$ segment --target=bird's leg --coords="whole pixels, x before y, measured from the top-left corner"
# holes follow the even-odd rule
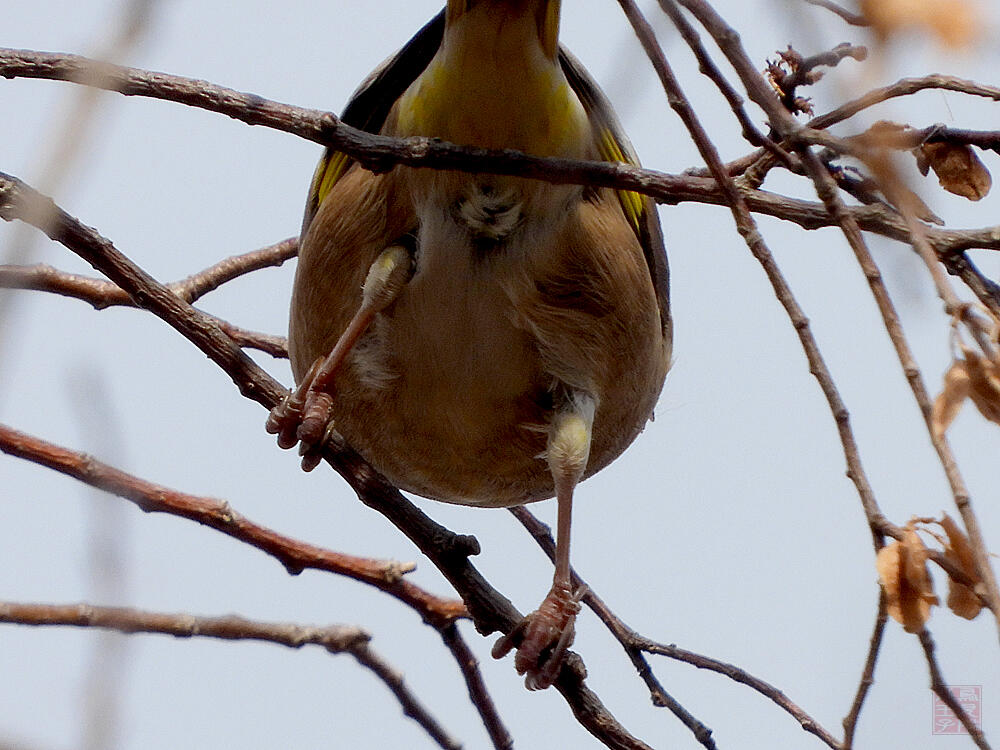
[[[388,307],[399,295],[413,275],[413,261],[410,251],[402,245],[393,245],[382,252],[371,265],[363,286],[361,305],[327,356],[316,361],[296,388],[270,413],[266,426],[268,433],[277,434],[279,447],[289,448],[302,441],[303,468],[309,470],[319,462],[310,454],[310,447],[323,444],[330,421],[333,400],[331,395],[335,377],[355,345],[371,324],[378,313]]]
[[[572,644],[575,632],[575,619],[580,607],[579,601],[584,591],[573,592],[570,565],[570,533],[573,493],[585,470],[589,454],[593,421],[596,404],[592,396],[575,391],[568,398],[566,404],[555,413],[549,429],[547,456],[555,487],[558,506],[554,577],[552,587],[538,609],[529,615],[510,633],[499,640],[493,649],[493,656],[500,659],[516,645],[515,668],[519,674],[525,674],[525,685],[531,690],[548,688],[557,678],[568,647]]]

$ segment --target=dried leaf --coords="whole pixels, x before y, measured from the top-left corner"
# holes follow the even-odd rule
[[[1000,425],[1000,370],[995,363],[966,347],[962,347],[965,360],[965,368],[968,374],[970,383],[970,397],[982,415],[989,420]]]
[[[965,363],[961,361],[955,361],[946,373],[944,377],[943,389],[934,402],[932,412],[932,427],[937,437],[942,437],[959,412],[970,391],[970,379],[965,367]]]
[[[928,176],[930,169],[930,163],[924,151],[920,148],[914,148],[912,153],[916,160],[917,167],[922,176]]]
[[[889,603],[890,612],[895,619],[900,620],[899,607],[901,585],[900,574],[900,554],[901,546],[898,541],[893,542],[879,550],[876,557],[876,567],[882,587]]]
[[[909,28],[923,29],[935,35],[942,43],[955,47],[966,46],[975,40],[983,26],[982,15],[977,3],[972,0],[862,0],[860,4],[861,10],[878,36],[885,39]]]
[[[929,618],[931,606],[938,603],[926,565],[927,551],[915,530],[908,528],[902,542],[896,541],[879,551],[876,562],[881,584],[886,594],[889,614],[901,624],[907,632],[914,633],[921,631]]]
[[[988,194],[992,184],[991,175],[970,145],[945,143],[925,143],[920,148],[920,152],[937,176],[940,184],[945,190],[973,201],[979,201]]]
[[[940,524],[948,536],[948,543],[945,548],[945,555],[967,575],[978,583],[980,579],[971,547],[967,538],[957,524],[948,514],[944,513]],[[967,619],[974,619],[982,609],[982,605],[972,588],[957,582],[949,578],[949,590],[947,605],[955,614]]]

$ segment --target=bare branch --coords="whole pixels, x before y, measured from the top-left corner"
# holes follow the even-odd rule
[[[0,265],[0,287],[11,289],[18,289],[47,292],[78,299],[89,303],[97,310],[117,304],[133,304],[124,291],[109,281],[61,271],[47,264],[36,264],[31,266]]]
[[[86,604],[60,605],[32,603],[0,602],[0,622],[36,626],[67,626],[108,629],[124,633],[154,633],[170,635],[179,638],[206,637],[227,640],[258,640],[297,649],[307,645],[318,645],[333,653],[349,652],[359,644],[366,645],[371,636],[359,627],[342,625],[319,627],[253,621],[234,615],[218,617],[199,617],[187,614],[168,614],[127,608],[98,606]]]
[[[511,150],[497,151],[459,146],[435,139],[421,138],[396,139],[371,134],[346,126],[329,113],[282,104],[197,80],[129,68],[106,66],[108,87],[124,94],[149,96],[207,109],[251,124],[268,126],[341,150],[373,170],[385,170],[395,164],[470,172],[524,176],[557,184],[572,183],[631,190],[648,195],[660,203],[674,204],[685,201],[726,204],[726,193],[711,180],[694,177],[669,175],[620,163],[593,162],[535,157]],[[97,63],[77,56],[15,50],[0,48],[0,76],[74,80],[79,71]],[[786,207],[784,198],[772,194],[747,192],[747,205],[752,210],[793,221],[809,229],[835,225],[820,204],[792,200]],[[1000,248],[1000,233],[988,230],[964,232],[960,235],[942,232],[930,236],[938,252],[965,250],[973,247]],[[860,209],[858,220],[866,230],[907,241],[905,226],[897,219]],[[839,140],[827,135],[832,145],[842,144]],[[767,95],[773,96],[761,77]]]
[[[100,310],[115,306],[137,306],[130,296],[119,286],[109,281],[61,271],[46,264],[37,264],[30,266],[0,265],[0,287],[43,291],[76,298],[91,304],[95,309]],[[186,302],[191,303],[228,282],[254,271],[269,267],[277,267],[297,254],[298,244],[297,238],[289,238],[273,245],[243,254],[228,257],[209,267],[180,281],[165,285]]]
[[[942,675],[935,656],[935,644],[929,631],[925,628],[919,634],[919,639],[925,654],[931,678],[931,689],[951,710],[963,725],[977,746],[982,750],[990,750],[990,746],[982,732],[976,724],[971,719],[951,693]]]
[[[462,744],[448,735],[405,683],[400,673],[370,648],[370,635],[359,627],[342,625],[321,627],[253,621],[236,615],[217,617],[199,617],[187,614],[169,614],[126,608],[96,606],[87,604],[65,605],[31,604],[0,602],[0,622],[37,626],[68,626],[107,629],[125,633],[153,633],[171,635],[178,638],[206,637],[227,640],[251,640],[267,642],[297,649],[307,645],[317,645],[334,654],[348,653],[383,682],[398,700],[405,715],[415,720],[438,745],[446,750],[459,750]]]
[[[815,84],[822,76],[822,71],[815,71],[819,67],[832,67],[849,57],[858,61],[866,60],[868,52],[866,48],[846,43],[842,43],[831,50],[821,53],[804,57],[790,46],[785,50],[778,53],[778,62],[768,62],[767,71],[768,78],[785,108],[794,115],[800,112],[812,114],[812,106],[809,99],[797,96],[797,87]]]
[[[375,674],[389,689],[396,697],[403,709],[403,713],[417,722],[435,741],[442,748],[449,750],[461,750],[463,744],[448,734],[439,723],[420,702],[407,685],[401,672],[393,667],[371,649],[369,644],[362,644],[351,649],[351,653],[357,661]]]
[[[785,310],[797,334],[810,366],[810,371],[816,378],[826,398],[837,428],[847,464],[848,477],[854,482],[871,529],[876,549],[880,546],[880,538],[888,524],[878,505],[873,490],[862,465],[860,455],[847,410],[811,331],[809,323],[757,227],[746,202],[725,170],[718,153],[688,103],[661,50],[654,45],[644,44],[654,63],[672,106],[682,118],[709,169],[724,191],[738,231],[764,270],[779,301]],[[673,0],[659,0],[660,6],[675,24],[680,26],[688,23]],[[761,75],[753,71],[758,86],[757,97],[764,96],[775,107],[782,109]],[[681,1],[690,10],[690,3]],[[718,31],[710,29],[715,37]]]
[[[279,267],[286,261],[296,256],[298,251],[298,237],[292,237],[269,246],[245,253],[228,257],[197,273],[190,276],[183,280],[168,285],[178,296],[190,303],[228,282],[255,271],[272,267]]]
[[[834,737],[776,687],[734,665],[670,645],[663,645],[639,634],[622,621],[588,585],[573,571],[574,588],[587,587],[583,600],[622,645],[637,671],[649,689],[655,705],[667,707],[679,717],[705,747],[714,747],[710,729],[692,716],[667,693],[653,674],[642,653],[661,655],[721,674],[749,687],[772,701],[796,719],[805,730],[815,735],[834,750],[840,750],[840,745]],[[554,542],[549,528],[524,507],[510,508],[511,513],[527,530],[550,559],[554,559]]]
[[[480,671],[478,662],[459,632],[456,622],[440,631],[446,646],[450,649],[463,674],[472,703],[478,711],[495,750],[512,750],[514,743],[500,716],[496,706],[487,690]]]
[[[88,228],[23,183],[0,173],[0,219],[31,222],[53,239],[79,255],[129,293],[140,306],[154,313],[195,345],[230,376],[243,395],[271,409],[282,400],[286,391],[242,352],[211,318],[194,309],[142,270],[93,229]],[[364,504],[380,512],[412,541],[458,590],[480,633],[509,632],[523,618],[520,612],[485,580],[467,558],[479,551],[478,542],[472,537],[456,534],[430,519],[369,465],[337,435],[332,435],[323,448],[323,457],[346,480]],[[556,685],[581,724],[609,747],[643,750],[649,746],[629,734],[585,684],[586,670],[578,656],[564,664]]]
[[[426,622],[440,629],[466,614],[460,602],[439,598],[406,581],[403,576],[412,570],[413,565],[357,557],[331,551],[284,536],[245,518],[224,501],[191,495],[148,482],[104,464],[85,454],[57,446],[0,424],[0,451],[44,466],[131,501],[144,511],[165,513],[195,521],[263,551],[275,558],[293,575],[310,568],[342,575],[375,587],[393,596],[417,611]]]
[[[0,266],[0,288],[21,289],[47,292],[78,299],[88,303],[97,310],[118,306],[136,307],[134,301],[117,285],[110,281],[64,272],[46,264],[37,264],[30,266]],[[190,303],[228,281],[258,269],[281,264],[286,259],[294,255],[297,249],[297,241],[292,239],[264,249],[225,259],[217,264],[182,281],[168,284],[168,288]],[[263,351],[277,358],[288,358],[287,342],[284,337],[246,330],[215,316],[210,316],[222,330],[242,348],[251,348]]]
[[[246,330],[234,325],[223,319],[213,316],[205,315],[216,321],[222,331],[227,335],[239,346],[244,349],[248,348],[258,350],[266,353],[277,359],[288,359],[288,346],[286,337]]]
[[[1000,593],[989,559],[986,546],[971,506],[971,501],[947,441],[934,430],[931,422],[930,399],[903,332],[898,316],[858,225],[843,203],[829,174],[809,146],[823,133],[811,130],[807,133],[781,105],[751,62],[734,30],[703,0],[678,0],[682,5],[693,13],[714,38],[740,77],[750,96],[766,112],[775,131],[798,152],[819,196],[832,218],[836,220],[864,273],[904,373],[923,417],[969,535],[979,570],[990,598],[1000,635]],[[881,526],[865,507],[873,532]],[[672,0],[660,0],[662,7],[673,6]]]
[[[884,634],[887,620],[887,600],[884,592],[880,589],[876,618],[869,644],[869,650],[852,706],[843,720],[844,738],[842,745],[842,750],[851,750],[859,716],[865,700],[874,682],[874,673]]]
[[[863,15],[853,13],[843,8],[830,0],[804,0],[806,3],[827,9],[834,13],[850,25],[864,27],[870,25]]]
[[[984,85],[976,82],[947,75],[936,74],[923,77],[903,79],[885,87],[872,90],[862,96],[813,119],[806,124],[811,129],[824,129],[843,121],[864,110],[892,98],[907,96],[929,89],[937,89],[948,90],[973,96],[978,96],[1000,101],[1000,87]]]

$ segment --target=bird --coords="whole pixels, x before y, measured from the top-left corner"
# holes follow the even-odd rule
[[[296,386],[266,424],[284,449],[299,444],[306,470],[318,463],[317,450],[331,428],[395,486],[420,496],[469,506],[506,507],[557,497],[556,545],[553,584],[539,607],[493,646],[496,659],[516,649],[514,664],[529,689],[544,689],[557,680],[573,637],[583,592],[573,588],[569,554],[573,496],[580,481],[613,462],[652,419],[672,358],[668,260],[654,202],[635,192],[507,176],[397,165],[377,175],[335,148],[328,148],[314,173],[305,210],[289,320],[289,353]],[[512,149],[536,156],[639,164],[607,98],[580,62],[559,43],[560,0],[449,0],[442,10],[361,84],[343,111],[342,122],[367,131],[400,138],[425,137],[486,149]]]

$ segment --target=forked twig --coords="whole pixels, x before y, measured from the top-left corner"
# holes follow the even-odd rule
[[[126,608],[98,606],[86,604],[72,605],[30,604],[0,601],[0,622],[39,626],[69,626],[105,629],[131,634],[140,633],[166,634],[179,638],[213,638],[233,641],[246,640],[261,641],[297,649],[310,645],[319,645],[332,654],[350,654],[384,683],[400,703],[405,714],[417,722],[438,745],[446,750],[460,750],[462,744],[448,734],[402,678],[401,674],[371,648],[369,635],[361,628],[343,625],[322,627],[253,621],[234,615],[218,617],[199,617],[187,614],[170,614]]]

